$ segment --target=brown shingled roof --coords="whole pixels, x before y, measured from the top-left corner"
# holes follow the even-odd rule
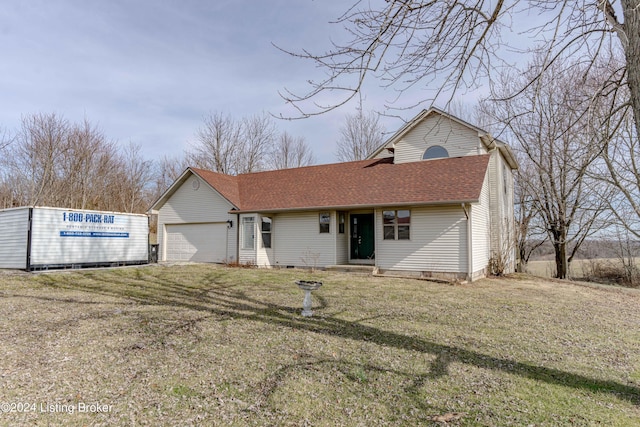
[[[376,159],[245,174],[234,177],[199,169],[190,168],[219,192],[240,210],[256,212],[321,208],[345,208],[404,205],[440,204],[478,201],[490,155],[479,155],[397,164],[393,164],[390,159]]]

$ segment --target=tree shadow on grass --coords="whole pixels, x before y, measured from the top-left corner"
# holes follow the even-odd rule
[[[612,394],[636,405],[640,404],[640,389],[635,386],[623,384],[613,381],[597,379],[556,369],[496,357],[450,345],[446,345],[361,324],[357,322],[326,316],[304,318],[298,315],[300,308],[261,301],[242,290],[247,285],[221,284],[188,284],[162,277],[147,275],[138,278],[123,276],[101,274],[92,276],[92,282],[76,281],[73,275],[41,276],[39,281],[56,288],[80,291],[120,298],[138,304],[177,307],[206,312],[226,319],[235,318],[267,323],[288,328],[356,340],[371,342],[382,346],[420,352],[436,356],[427,377],[435,378],[447,375],[450,363],[458,362],[489,370],[497,370],[542,382],[595,392]],[[327,306],[327,301],[318,294],[313,298],[321,303],[313,308],[318,311]]]

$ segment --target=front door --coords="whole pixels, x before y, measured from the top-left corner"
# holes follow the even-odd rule
[[[374,259],[375,250],[374,241],[374,214],[350,214],[351,255],[351,259]]]

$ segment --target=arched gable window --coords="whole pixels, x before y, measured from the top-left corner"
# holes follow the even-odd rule
[[[425,152],[422,157],[423,160],[429,159],[444,158],[448,158],[449,156],[448,151],[443,147],[438,145],[434,145],[434,146],[429,147]]]

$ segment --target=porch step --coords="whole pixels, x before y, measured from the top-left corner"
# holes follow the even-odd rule
[[[345,272],[365,274],[369,275],[373,274],[375,267],[371,265],[331,265],[325,267],[325,270],[330,271]]]

